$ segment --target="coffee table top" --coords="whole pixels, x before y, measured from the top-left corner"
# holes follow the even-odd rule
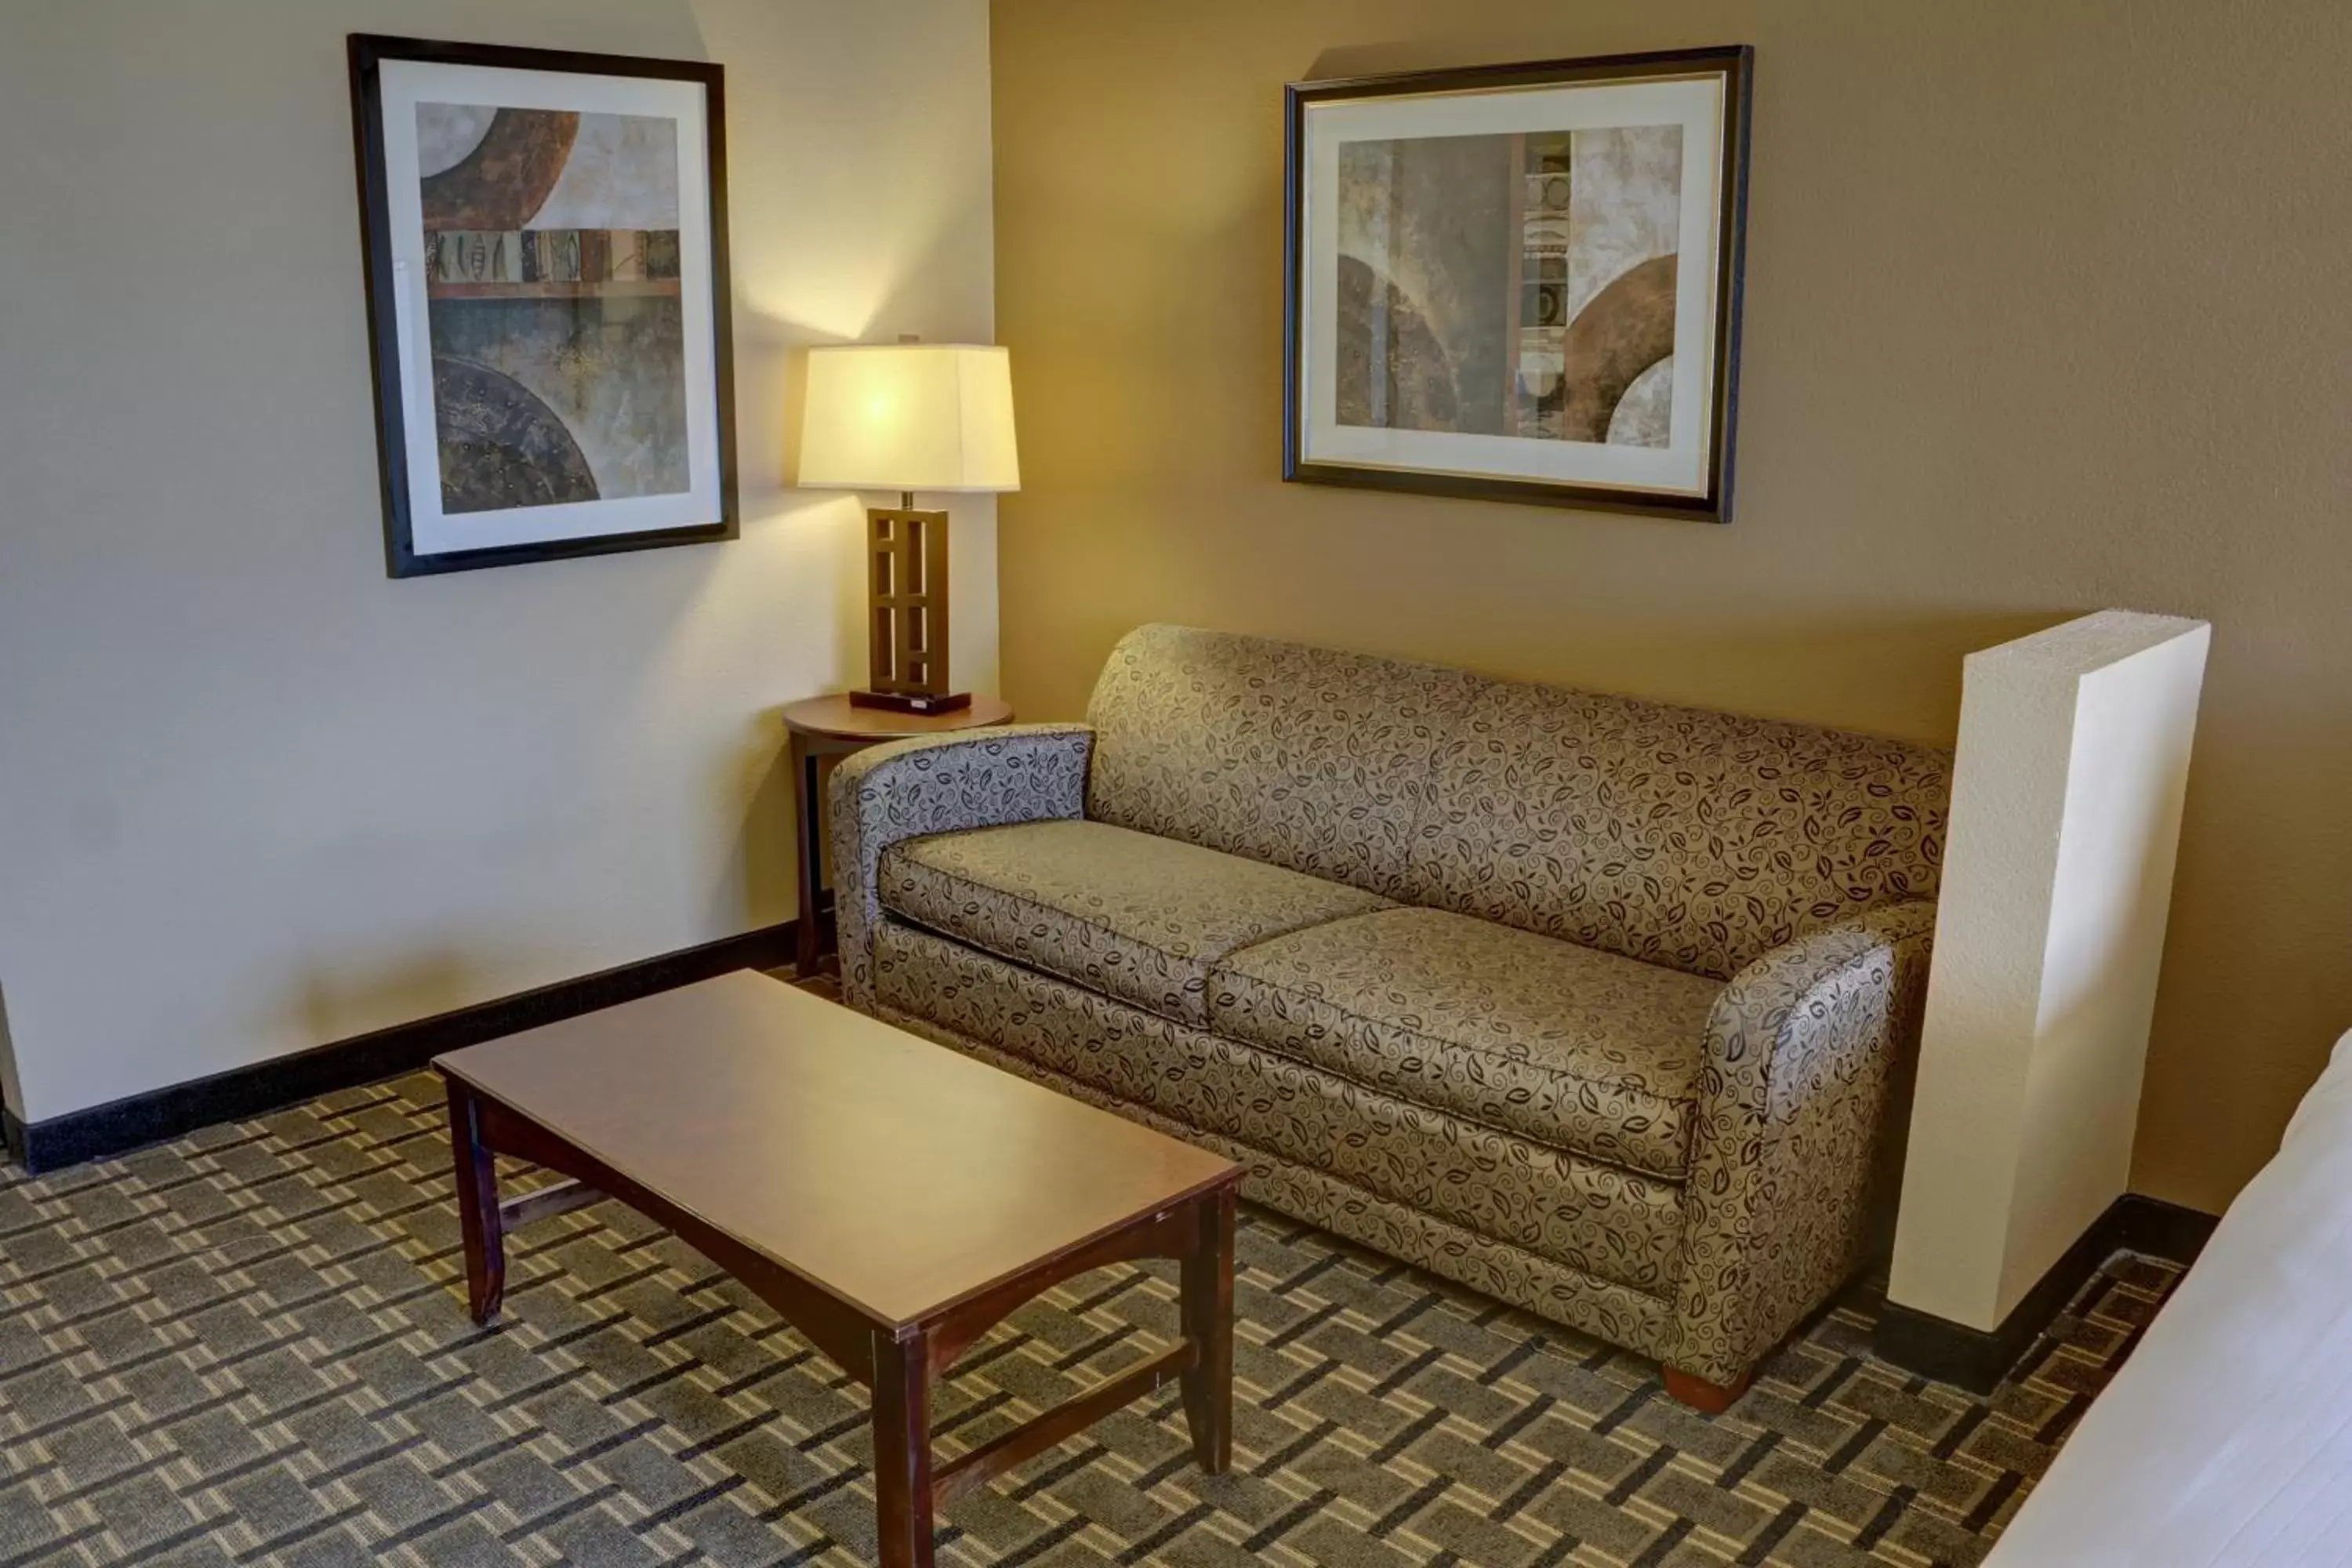
[[[1114,1232],[1166,1206],[1239,1178],[1232,1162],[1043,1088],[764,975],[743,971],[442,1056],[434,1065],[878,1322],[902,1326],[926,1321],[1044,1260]]]

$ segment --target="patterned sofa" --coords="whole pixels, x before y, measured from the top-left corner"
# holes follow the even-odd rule
[[[1853,1274],[1866,1246],[1889,1091],[1917,1036],[1948,794],[1948,757],[1909,744],[1176,626],[1145,626],[1118,644],[1093,693],[1088,723],[1031,725],[895,742],[854,755],[835,774],[831,807],[845,999],[899,1026],[1244,1162],[1251,1199],[1662,1361],[1676,1396],[1715,1409],[1735,1397],[1759,1359]]]

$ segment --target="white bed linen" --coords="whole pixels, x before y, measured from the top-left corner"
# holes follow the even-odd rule
[[[1985,1568],[2280,1568],[2352,1563],[2352,1035],[2347,1036],[2292,1121],[2278,1155],[2242,1193],[2112,1384],[2098,1397],[1990,1556]]]

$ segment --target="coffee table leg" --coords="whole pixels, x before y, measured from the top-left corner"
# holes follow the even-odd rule
[[[934,1504],[929,1415],[930,1374],[928,1336],[919,1331],[902,1341],[876,1335],[873,1413],[874,1460],[878,1521],[879,1558],[885,1568],[933,1568]]]
[[[472,1091],[453,1079],[446,1079],[456,1179],[472,1321],[486,1328],[496,1321],[502,1303],[505,1278],[503,1231],[494,1157],[480,1137],[478,1103]]]
[[[1232,1435],[1233,1303],[1235,1201],[1234,1190],[1230,1186],[1194,1201],[1200,1234],[1194,1248],[1181,1263],[1181,1317],[1185,1335],[1201,1348],[1192,1370],[1182,1374],[1182,1398],[1198,1464],[1206,1474],[1220,1475],[1230,1467]]]

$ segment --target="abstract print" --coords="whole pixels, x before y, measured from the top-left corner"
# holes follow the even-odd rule
[[[679,237],[680,184],[677,122],[657,117],[420,102],[415,112],[442,510],[454,514],[688,491],[690,483]]]
[[[1339,265],[1338,423],[1350,426],[1655,447],[1669,446],[1683,165],[1682,126],[1672,124],[1583,131],[1350,141],[1339,146]]]

